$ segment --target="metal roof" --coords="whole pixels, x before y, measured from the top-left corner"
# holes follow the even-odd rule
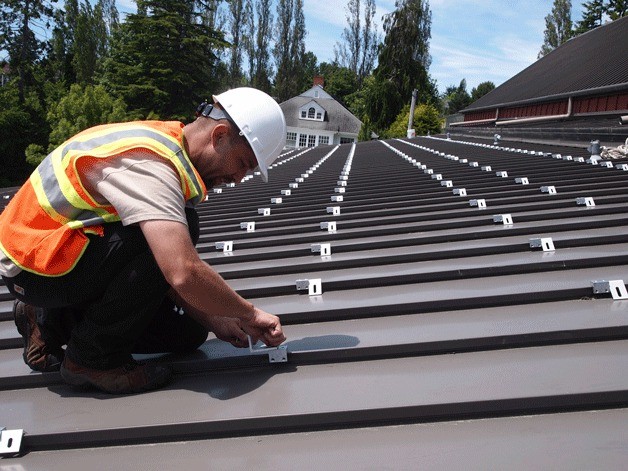
[[[499,145],[425,137],[295,150],[281,156],[271,170],[268,185],[256,177],[212,195],[199,208],[202,228],[198,251],[237,290],[265,310],[281,316],[287,336],[288,362],[271,364],[267,356],[232,347],[211,337],[196,354],[156,357],[174,368],[175,380],[165,389],[139,395],[119,396],[69,389],[56,373],[31,373],[21,359],[21,342],[10,316],[11,300],[4,287],[0,293],[0,427],[25,430],[21,456],[2,458],[0,465],[26,469],[152,469],[159,468],[230,469],[243,466],[264,469],[444,469],[625,468],[628,445],[628,300],[622,300],[628,271],[628,161],[591,164],[583,148],[503,142]],[[297,280],[320,280],[322,295],[297,289]],[[218,241],[233,241],[232,253],[215,248]],[[313,245],[329,243],[331,254],[313,252]],[[250,233],[240,224],[256,222]]]
[[[462,113],[503,106],[555,100],[572,96],[593,95],[601,93],[611,93],[628,90],[628,17],[623,17],[573,38],[560,46],[464,109]]]

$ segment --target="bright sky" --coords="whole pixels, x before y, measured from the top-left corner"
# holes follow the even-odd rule
[[[458,86],[462,78],[466,79],[468,93],[481,82],[491,81],[498,86],[536,61],[544,36],[545,24],[544,17],[552,12],[553,0],[429,0],[432,16],[430,50],[432,61],[429,71],[432,78],[436,80],[440,93],[449,85]],[[306,39],[306,50],[314,52],[320,62],[330,62],[334,57],[334,46],[341,38],[342,31],[346,26],[346,0],[330,1],[304,0],[305,21],[308,32]],[[382,31],[382,16],[394,10],[395,0],[376,0],[377,12],[375,18],[379,30]],[[135,11],[135,3],[131,0],[117,0],[120,13]],[[574,0],[572,4],[572,21],[576,22],[581,19],[581,0]]]

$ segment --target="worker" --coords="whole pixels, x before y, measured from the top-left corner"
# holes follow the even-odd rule
[[[14,317],[19,332],[24,338],[24,360],[34,371],[59,371],[64,382],[79,387],[93,387],[109,393],[135,393],[159,388],[168,382],[172,372],[160,363],[134,361],[132,353],[185,352],[199,348],[211,330],[219,339],[248,348],[248,336],[269,346],[279,346],[285,339],[279,318],[259,308],[237,294],[216,271],[200,259],[195,247],[199,234],[199,218],[194,206],[205,199],[206,189],[225,183],[239,183],[247,172],[257,169],[266,182],[269,167],[285,145],[286,123],[280,107],[270,96],[256,89],[242,87],[214,96],[214,103],[201,105],[194,121],[187,125],[173,121],[143,121],[101,125],[83,131],[59,146],[43,160],[0,215],[0,274],[15,298]]]

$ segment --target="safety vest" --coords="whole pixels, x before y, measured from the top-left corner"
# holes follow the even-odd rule
[[[185,199],[194,205],[203,200],[206,190],[202,180],[184,150],[182,124],[178,122],[166,122],[148,121],[103,125],[87,129],[64,143],[46,157],[16,194],[0,216],[0,249],[18,266],[25,270],[45,276],[61,276],[71,271],[83,254],[89,242],[87,233],[103,235],[103,224],[121,220],[113,206],[98,204],[85,188],[81,180],[81,168],[87,168],[94,159],[106,159],[138,148],[150,155],[168,160],[177,171]]]

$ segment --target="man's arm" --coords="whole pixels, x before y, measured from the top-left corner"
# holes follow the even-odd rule
[[[239,295],[225,282],[223,278],[206,263],[200,259],[191,241],[187,227],[179,222],[163,220],[140,221],[140,227],[163,274],[170,285],[185,302],[193,308],[190,312],[201,324],[211,329],[211,317],[218,316],[239,318],[242,329],[255,339],[260,339],[268,345],[276,346],[282,343],[285,339],[279,318],[255,307]]]

